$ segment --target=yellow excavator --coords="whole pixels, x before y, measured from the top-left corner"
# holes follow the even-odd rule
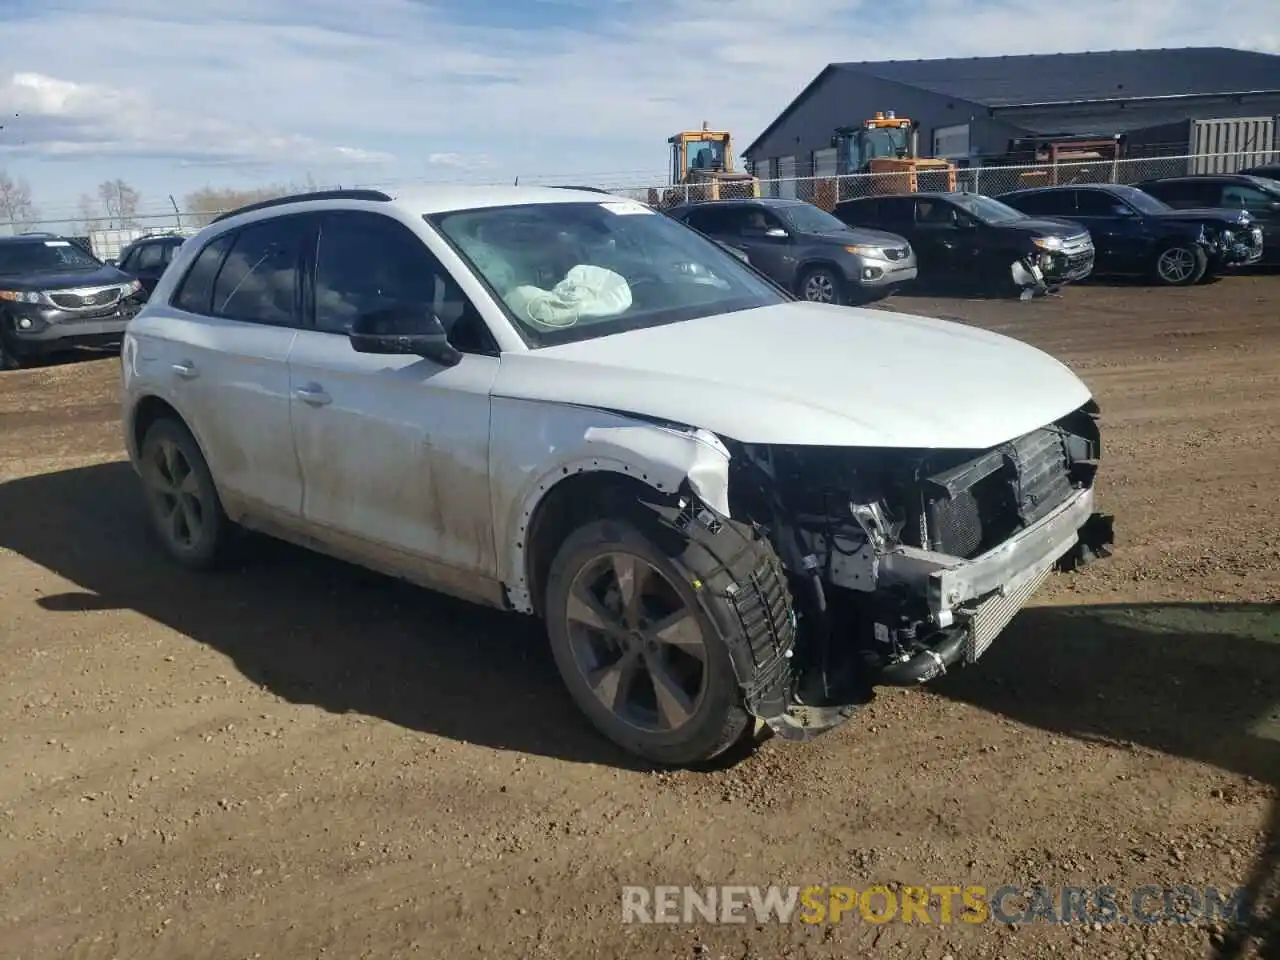
[[[649,189],[649,205],[668,208],[679,203],[723,199],[742,199],[761,196],[759,180],[746,171],[735,171],[731,135],[728,131],[711,130],[704,120],[701,130],[683,131],[668,138],[670,149],[670,186],[659,200],[657,189]]]
[[[897,117],[893,111],[884,111],[858,125],[835,128],[830,143],[837,151],[836,164],[837,179],[819,182],[815,202],[829,209],[841,200],[872,194],[892,194],[926,190],[955,191],[957,182],[956,165],[944,159],[920,157],[918,146],[918,124],[910,119]]]

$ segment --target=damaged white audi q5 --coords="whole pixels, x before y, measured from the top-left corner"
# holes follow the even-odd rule
[[[1112,518],[1094,511],[1094,478],[1100,453],[1096,406],[1084,384],[1058,361],[1021,342],[961,324],[888,312],[799,302],[712,241],[645,206],[592,192],[551,188],[441,188],[396,194],[367,190],[314,193],[255,204],[218,219],[185,244],[128,330],[123,351],[125,441],[147,497],[153,528],[174,560],[199,569],[219,562],[242,528],[266,533],[482,604],[541,617],[566,687],[593,725],[627,750],[665,764],[702,762],[765,730],[803,740],[843,722],[877,685],[917,684],[978,659],[1048,575],[1109,553]]]

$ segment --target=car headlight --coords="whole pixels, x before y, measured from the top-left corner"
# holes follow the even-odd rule
[[[1064,245],[1062,238],[1054,236],[1033,238],[1032,242],[1039,248],[1052,251],[1061,250]]]
[[[887,258],[883,247],[870,245],[847,245],[843,248],[847,253],[858,255],[874,259],[879,259],[883,260]]]
[[[7,300],[11,302],[34,304],[42,302],[42,294],[38,292],[24,291],[8,291],[0,290],[0,300]]]

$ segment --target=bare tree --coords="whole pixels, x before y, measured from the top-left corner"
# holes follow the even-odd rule
[[[33,203],[30,185],[25,181],[20,179],[16,180],[0,169],[0,226],[8,224],[14,233],[27,231],[38,222],[38,214]]]
[[[184,211],[194,224],[201,226],[208,224],[218,215],[248,204],[285,195],[291,192],[289,188],[284,186],[270,186],[246,190],[241,190],[206,186],[184,196]]]
[[[110,220],[109,226],[121,228],[137,226],[137,211],[140,200],[140,193],[122,179],[118,178],[99,184],[98,195],[105,213]]]
[[[77,231],[86,236],[103,225],[99,221],[102,215],[94,198],[89,194],[85,193],[80,196],[77,207]]]
[[[187,194],[183,199],[183,216],[197,226],[205,226],[218,215],[252,203],[296,193],[311,192],[322,189],[310,172],[302,181],[271,185],[247,189],[204,187]]]

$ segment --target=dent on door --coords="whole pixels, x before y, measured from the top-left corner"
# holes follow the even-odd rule
[[[443,368],[417,357],[356,354],[344,337],[323,333],[301,333],[290,358],[294,411],[294,438],[303,477],[303,515],[307,522],[372,545],[483,577],[493,577],[497,566],[488,480],[489,389],[497,370],[497,359],[470,355],[455,367]],[[428,575],[439,580],[440,570]]]

